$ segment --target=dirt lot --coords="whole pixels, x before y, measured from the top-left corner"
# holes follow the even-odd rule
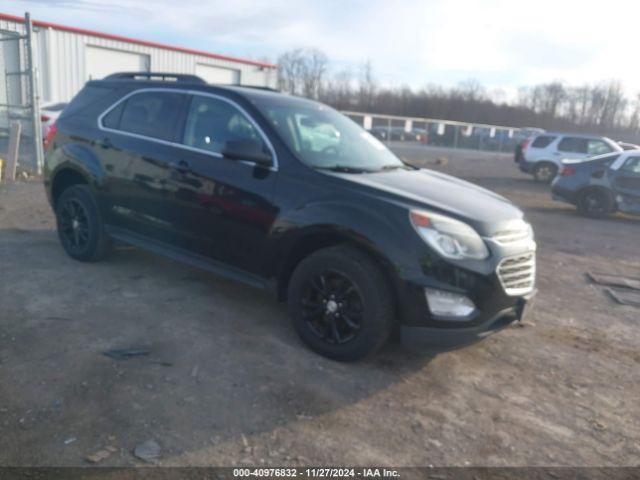
[[[603,290],[586,279],[587,270],[640,276],[640,220],[619,216],[599,222],[580,218],[572,207],[552,202],[547,189],[519,173],[509,156],[404,147],[397,151],[413,162],[431,164],[442,155],[450,162],[434,167],[499,191],[522,207],[534,226],[539,244],[539,290],[531,323],[509,328],[474,346],[444,353],[414,352],[392,343],[370,361],[344,365],[320,358],[302,345],[290,327],[283,306],[274,302],[267,294],[134,249],[119,249],[106,263],[84,264],[69,260],[57,242],[53,220],[40,183],[28,182],[0,188],[0,465],[84,465],[86,456],[107,447],[114,447],[100,465],[133,465],[142,463],[131,452],[140,443],[153,439],[162,447],[161,465],[309,464],[394,465],[638,465],[640,461],[640,309],[616,304]],[[101,354],[105,349],[143,345],[151,355],[117,361]]]

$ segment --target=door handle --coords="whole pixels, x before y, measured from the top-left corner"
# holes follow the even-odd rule
[[[190,172],[191,171],[190,166],[188,162],[184,160],[180,160],[177,164],[172,165],[175,170],[182,174],[186,174]]]
[[[108,137],[104,137],[100,143],[101,148],[106,149],[108,149],[113,148],[113,144],[109,138]]]

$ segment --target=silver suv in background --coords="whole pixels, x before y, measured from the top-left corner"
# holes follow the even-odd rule
[[[547,183],[551,182],[562,167],[562,160],[567,159],[579,160],[589,157],[623,150],[621,146],[609,138],[589,135],[554,133],[546,132],[532,138],[523,144],[522,154],[518,163],[521,171],[532,174],[537,181]]]

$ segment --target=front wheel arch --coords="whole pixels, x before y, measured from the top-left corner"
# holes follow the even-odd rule
[[[363,241],[359,241],[343,232],[323,231],[317,231],[303,236],[294,243],[281,263],[277,278],[277,297],[279,301],[286,301],[289,282],[294,271],[300,262],[317,251],[326,248],[339,245],[350,246],[361,251],[371,257],[376,264],[380,267],[384,274],[388,283],[394,294],[394,298],[397,298],[396,282],[394,282],[394,275],[391,262],[371,245],[367,244]]]

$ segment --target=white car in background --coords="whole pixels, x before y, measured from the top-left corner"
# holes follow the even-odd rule
[[[66,102],[50,102],[44,104],[40,106],[40,116],[42,127],[42,139],[46,138],[48,128],[53,125],[68,103]]]
[[[555,177],[562,167],[562,160],[567,159],[579,160],[594,156],[624,150],[619,144],[606,137],[589,135],[545,132],[534,137],[523,143],[522,154],[519,163],[520,170],[532,174],[538,182],[550,183]]]

